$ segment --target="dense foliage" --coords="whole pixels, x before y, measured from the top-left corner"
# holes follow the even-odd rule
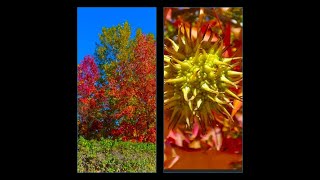
[[[78,116],[79,120],[78,122],[80,134],[84,135],[86,137],[93,137],[97,135],[99,131],[103,128],[103,125],[105,118],[104,114],[106,114],[104,111],[106,104],[106,96],[104,88],[100,88],[96,83],[100,76],[99,75],[98,68],[94,61],[93,56],[86,56],[80,65],[78,65]]]
[[[100,42],[96,44],[95,57],[89,56],[85,57],[78,68],[78,116],[79,134],[88,139],[101,137],[134,141],[141,142],[150,142],[155,143],[156,139],[156,54],[156,45],[153,35],[144,35],[139,28],[134,36],[136,37],[131,38],[131,29],[129,23],[127,22],[122,25],[115,26],[110,28],[103,28],[99,38]]]

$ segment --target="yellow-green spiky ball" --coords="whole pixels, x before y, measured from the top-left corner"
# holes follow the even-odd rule
[[[228,120],[232,121],[232,117],[228,111],[227,106],[233,108],[232,103],[233,99],[241,100],[237,95],[230,90],[230,87],[239,88],[238,84],[242,79],[242,72],[232,70],[238,63],[232,64],[232,60],[241,59],[241,57],[233,58],[223,58],[222,55],[226,48],[224,47],[221,39],[211,45],[211,36],[207,42],[202,41],[203,37],[199,30],[197,39],[192,39],[191,35],[182,35],[181,28],[183,27],[186,33],[186,28],[183,26],[179,28],[178,45],[172,39],[166,39],[167,43],[164,48],[169,54],[164,56],[164,81],[165,85],[164,94],[164,104],[165,110],[171,110],[170,126],[176,127],[177,124],[184,124],[189,128],[196,117],[204,127],[210,126],[215,119],[214,115],[212,111],[222,114]]]

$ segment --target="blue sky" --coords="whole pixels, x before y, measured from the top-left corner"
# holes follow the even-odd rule
[[[131,27],[131,34],[133,38],[137,29],[141,28],[144,34],[152,33],[156,39],[156,8],[151,7],[147,8],[130,7],[126,8],[122,8],[110,7],[106,8],[94,7],[86,8],[88,7],[79,7],[77,10],[77,61],[78,65],[82,59],[87,55],[94,55],[95,45],[96,42],[99,42],[98,34],[102,32],[102,27],[106,27],[106,28],[118,25],[128,21]]]

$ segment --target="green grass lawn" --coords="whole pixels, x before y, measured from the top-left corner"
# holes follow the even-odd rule
[[[78,152],[77,156],[78,162],[77,166],[78,172],[156,172],[156,145],[151,143],[138,143],[118,141],[108,139],[96,140],[87,140],[82,137],[78,138]]]

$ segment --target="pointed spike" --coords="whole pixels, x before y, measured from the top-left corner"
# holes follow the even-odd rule
[[[175,123],[173,127],[174,129],[177,125],[177,123],[178,125],[180,121],[181,123],[181,120],[185,118],[187,115],[186,111],[184,110],[183,110],[180,117]]]
[[[214,99],[217,103],[222,104],[227,104],[227,102],[221,101],[216,95]]]
[[[169,38],[166,38],[166,40],[168,40],[172,45],[173,48],[177,53],[179,49],[179,47],[174,41]]]
[[[187,127],[190,127],[190,121],[188,116],[186,117]]]
[[[186,45],[185,48],[185,53],[186,55],[190,55],[192,52],[192,50],[190,46],[188,45]]]
[[[164,94],[164,99],[167,99],[173,96],[173,94]]]
[[[200,43],[195,46],[194,51],[195,49],[194,62],[197,63],[198,63],[199,59],[199,55],[201,48],[202,50],[201,46],[203,42],[202,40]]]
[[[202,42],[205,37],[207,30],[208,32],[209,25],[209,23],[206,27],[205,31],[202,33],[201,30],[201,25],[199,28],[199,34],[197,35],[202,35],[202,37],[201,38],[197,37],[197,42],[198,44],[201,40]]]
[[[213,122],[215,119],[215,118],[212,112],[212,108],[211,110],[209,103],[205,103],[205,106],[204,106],[210,116]]]
[[[203,39],[204,37],[201,33],[201,28],[198,28],[197,34],[196,45],[195,47],[198,47]],[[200,38],[201,35],[202,38]]]
[[[201,129],[205,129],[205,126],[203,120],[204,119],[203,114],[204,113],[200,112],[200,117],[197,119],[199,119],[199,123],[201,127]]]
[[[179,110],[180,108],[179,107],[175,107],[170,118],[170,123],[172,121],[176,114]]]
[[[165,80],[165,83],[178,83],[183,82],[187,79],[185,77],[181,77],[179,78],[169,79]]]
[[[186,38],[186,42],[187,40],[186,45],[189,46],[190,44],[190,39],[188,29],[186,27],[186,23],[184,23],[184,35]]]
[[[237,81],[232,82],[237,85],[238,84],[241,82],[242,82],[242,78]]]
[[[176,91],[169,89],[171,90],[167,90],[165,89],[164,95],[172,95],[173,97],[173,93]]]
[[[192,24],[190,24],[189,29],[189,37],[190,41],[190,45],[191,47],[193,43],[192,42]]]
[[[164,68],[164,70],[168,70],[172,67],[169,65],[165,65]]]
[[[215,91],[210,88],[205,82],[203,85],[202,83],[201,89],[205,90],[212,93],[218,94],[218,91]]]
[[[192,83],[197,80],[197,76],[196,75],[198,74],[195,73],[190,77],[189,82]]]
[[[216,59],[214,59],[214,64],[221,65],[223,65],[230,66],[230,65],[224,62],[220,61]]]
[[[237,62],[235,63],[231,65],[230,64],[230,69],[231,69],[239,65],[240,65],[241,62]]]
[[[176,95],[174,96],[169,99],[164,100],[164,104],[174,101],[179,100],[181,97],[178,95]]]
[[[234,107],[230,101],[229,103],[226,104],[233,109],[234,109]]]
[[[214,102],[217,103],[214,98],[209,95],[206,96]]]
[[[185,27],[185,23],[184,25],[185,32],[186,42],[185,47],[184,51],[185,49],[185,54],[188,55],[192,52],[191,32],[192,31],[191,27],[192,28],[191,24],[189,29]]]
[[[229,103],[230,101],[230,99],[224,96],[223,99],[227,102]]]
[[[219,75],[223,74],[221,73],[225,71],[228,69],[220,66],[215,73],[215,74]]]
[[[193,111],[193,107],[191,99],[190,101],[189,99],[188,103],[190,110]]]
[[[224,43],[222,43],[224,42],[220,43],[220,45],[216,51],[215,54],[218,54],[216,55],[221,56],[221,53],[223,50]]]
[[[226,89],[225,92],[236,99],[241,101],[241,100],[238,96],[228,89]]]
[[[241,72],[230,70],[228,72],[227,70],[227,75],[230,76],[241,76],[242,78],[243,73]]]
[[[196,97],[197,95],[197,89],[196,87],[193,91],[193,96]]]
[[[181,65],[182,68],[187,69],[191,68],[192,66],[188,63],[187,62],[183,62],[173,57],[171,59],[175,61],[176,62]]]
[[[170,128],[174,129],[175,127],[176,126],[172,126],[177,123],[177,120],[178,122],[182,115],[182,112],[180,112],[176,115],[179,115],[175,118],[171,120],[173,121],[170,121],[168,128],[172,127]]]
[[[181,28],[183,31],[183,35],[180,37],[182,37],[184,41],[184,45],[187,45],[187,35],[185,34],[187,34],[185,26],[185,23],[182,23],[182,27]]]
[[[178,43],[179,47],[182,47],[183,45],[181,33],[181,30],[182,26],[180,25],[178,29]]]
[[[199,14],[199,18],[197,26],[199,27],[203,24],[204,18],[204,14],[205,16],[204,12],[204,8],[200,8]]]
[[[205,49],[201,49],[202,52],[204,56],[207,56],[207,53]]]
[[[197,102],[197,108],[199,109],[202,103],[202,99],[199,99]]]
[[[201,122],[200,124],[202,128],[205,127],[204,120],[204,113],[202,109],[201,111],[199,111]]]
[[[221,114],[221,116],[223,116],[221,110],[217,107],[219,106],[214,106],[213,109],[214,112],[218,112],[213,114],[215,118],[219,123],[223,124],[224,123],[223,120],[223,118],[222,120],[220,116],[219,118],[219,114]]]
[[[179,113],[177,118],[172,119],[172,121],[170,121],[168,128],[171,129],[169,128],[174,129],[175,127],[175,126],[179,120],[183,115],[183,113],[181,110],[180,113]]]
[[[223,110],[222,111],[229,117],[229,119],[233,120],[233,119],[231,115],[222,105],[218,104],[219,108]]]
[[[214,54],[217,50],[218,46],[219,47],[222,40],[223,39],[219,38],[210,49],[209,52],[209,54]]]
[[[208,127],[208,117],[206,111],[204,111],[204,121],[205,127]]]
[[[232,58],[222,58],[222,61],[226,63],[230,63],[233,59],[234,60],[242,59],[242,57],[234,57]]]
[[[174,64],[171,62],[170,61],[170,66],[174,68],[176,70],[181,70],[181,65],[179,64]]]
[[[192,96],[189,100],[189,101],[193,101],[195,98],[195,96]]]
[[[191,42],[192,40],[192,24],[190,24],[189,29],[189,36]]]
[[[218,55],[220,56],[227,50],[231,47],[233,46],[231,45],[229,45],[227,46],[221,50],[221,51]]]
[[[174,90],[166,90],[165,92],[164,90],[164,95],[169,94],[175,92]]]
[[[174,90],[174,85],[172,84],[164,83],[164,91],[167,91]]]
[[[183,31],[185,38],[187,33],[186,30],[185,23],[182,23]]]
[[[234,107],[229,99],[230,98],[228,98],[224,96],[224,98],[223,96],[224,100],[228,103],[226,104],[233,109],[234,109]]]
[[[164,109],[170,109],[172,107],[177,105],[178,103],[178,101],[173,101],[169,103],[164,105]]]
[[[182,90],[184,97],[185,101],[186,101],[190,100],[188,98],[188,94],[190,91],[191,90],[190,87],[187,86],[182,89]]]
[[[242,81],[243,77],[242,79],[242,76],[237,76],[239,77],[233,76],[228,76],[229,79],[236,84],[237,84]]]
[[[238,88],[238,86],[234,83],[225,77],[225,75],[222,75],[220,78],[220,80],[235,87],[237,90]]]
[[[182,54],[173,50],[174,49],[169,48],[166,46],[165,45],[164,49],[169,52],[173,57],[174,55],[177,59],[182,60],[186,59],[184,58],[186,57]]]

